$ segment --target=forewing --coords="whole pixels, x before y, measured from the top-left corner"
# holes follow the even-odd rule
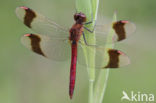
[[[94,63],[95,61],[95,68],[99,68],[100,70],[100,68],[104,69],[111,68],[109,69],[114,68],[119,68],[123,66],[128,65],[130,62],[129,57],[124,53],[118,50],[114,49],[105,49],[102,47],[96,47],[86,46],[85,49],[89,49],[90,54],[91,53],[94,53],[95,50],[95,58]],[[86,55],[89,54],[84,51],[86,50],[83,50],[79,45],[78,54],[78,63],[85,66],[86,67],[88,66],[86,60]],[[87,57],[89,61],[92,58]],[[80,45],[83,46],[84,48],[84,45]],[[94,67],[90,67],[93,68],[94,68]]]
[[[17,17],[28,27],[37,33],[41,34],[52,35],[53,37],[57,37],[61,38],[68,37],[68,30],[62,27],[49,19],[39,13],[38,13],[35,11],[29,8],[25,7],[17,7],[16,10]]]
[[[136,28],[135,24],[129,21],[120,20],[120,21],[115,22],[105,25],[96,25],[95,28],[96,44],[97,45],[105,45],[107,38],[108,33],[109,35],[110,29],[113,29],[114,30],[114,34],[115,34],[113,38],[112,37],[112,41],[117,42],[127,39],[129,35],[131,35],[136,29]]]
[[[70,55],[70,45],[67,39],[56,39],[58,38],[53,39],[46,35],[34,34],[25,34],[21,39],[22,44],[32,51],[47,58],[58,61],[64,61],[68,59],[69,59]]]

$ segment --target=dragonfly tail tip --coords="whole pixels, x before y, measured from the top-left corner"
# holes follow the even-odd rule
[[[72,99],[73,95],[70,95],[70,99]]]

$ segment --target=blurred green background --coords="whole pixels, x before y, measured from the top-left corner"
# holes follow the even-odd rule
[[[88,80],[87,71],[85,68],[78,65],[76,87],[73,100],[70,100],[68,94],[69,70],[70,62],[61,63],[53,61],[48,60],[33,53],[28,50],[21,44],[20,40],[21,36],[27,33],[31,33],[32,31],[22,24],[22,22],[18,20],[15,14],[15,8],[18,6],[26,6],[30,7],[34,9],[55,21],[59,24],[65,25],[66,27],[70,27],[73,23],[73,15],[75,12],[75,0],[0,0],[0,48],[1,46],[0,53],[0,103],[87,103],[88,99]],[[129,94],[131,91],[145,93],[151,93],[156,95],[156,39],[156,0],[104,0],[100,0],[100,11],[104,17],[111,20],[114,11],[117,10],[118,19],[121,19],[133,21],[136,24],[137,28],[136,32],[127,40],[117,44],[115,48],[117,48],[125,52],[129,56],[131,60],[131,64],[121,69],[115,70],[110,70],[110,73],[107,87],[103,103],[130,103],[126,101],[121,101],[122,93],[123,90]]]

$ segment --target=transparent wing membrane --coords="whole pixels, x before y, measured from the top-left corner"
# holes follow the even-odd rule
[[[85,47],[85,49],[89,49],[89,52],[94,54],[95,52],[95,68],[97,68],[101,69],[102,67],[103,69],[110,68],[118,68],[129,64],[130,62],[129,57],[124,53],[118,50],[114,49],[106,49],[102,47],[98,47],[88,46],[81,44],[80,45],[78,49],[78,64],[84,65],[86,68],[88,65],[86,59],[87,52],[86,54],[85,50],[82,49],[82,47]],[[94,68],[94,67],[91,66],[91,68]],[[87,59],[90,60],[90,58]]]
[[[133,33],[134,33],[134,32],[136,29],[136,27],[134,23],[127,21],[121,20],[123,21],[118,21],[105,25],[97,25],[96,24],[95,29],[96,45],[105,45],[107,37],[107,36],[109,33],[110,29],[112,29],[113,27],[114,33],[114,38],[113,36],[112,41],[114,41],[114,43],[117,42],[127,39],[127,37]],[[109,43],[108,41],[107,43]]]
[[[63,27],[57,24],[51,20],[37,12],[29,8],[25,7],[17,7],[16,10],[16,14],[19,19],[28,27],[37,33],[41,34],[52,35],[54,37],[64,38],[69,36],[68,29],[66,29]]]
[[[55,38],[53,39],[48,36],[44,35],[36,34],[27,34],[25,35],[21,38],[21,40],[22,44],[28,48],[29,49],[38,54],[50,59],[58,61],[63,61],[68,60],[71,54],[70,45],[68,41],[68,39],[59,39]]]

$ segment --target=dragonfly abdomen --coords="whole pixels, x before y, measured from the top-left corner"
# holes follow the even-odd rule
[[[75,83],[76,75],[76,71],[77,57],[77,42],[75,41],[73,41],[71,45],[71,49],[72,53],[71,56],[71,60],[70,73],[70,78],[69,91],[70,98],[72,99],[73,93],[74,93]]]

